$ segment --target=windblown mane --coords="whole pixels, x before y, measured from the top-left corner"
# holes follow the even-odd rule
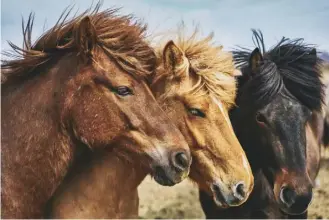
[[[250,90],[253,97],[253,102],[257,105],[263,105],[270,102],[276,95],[284,90],[286,90],[304,105],[312,110],[320,110],[324,99],[324,86],[321,81],[321,71],[320,71],[322,60],[317,56],[311,54],[315,52],[313,45],[305,44],[303,39],[291,39],[283,37],[278,44],[268,51],[266,51],[263,36],[260,31],[253,30],[253,39],[255,46],[259,48],[262,53],[264,61],[261,65],[260,70],[258,75],[253,76],[251,80],[247,81],[244,85],[239,85],[239,91],[241,88],[241,94],[245,90]],[[249,63],[249,59],[252,51],[245,48],[241,48],[232,52],[236,63],[242,70],[242,75],[239,81],[245,78],[249,79],[247,70]]]
[[[190,68],[194,72],[200,77],[198,83],[188,92],[203,91],[214,96],[218,99],[222,101],[228,108],[235,104],[236,88],[236,82],[233,75],[235,70],[232,53],[223,51],[221,46],[217,46],[212,42],[213,38],[213,33],[204,38],[198,39],[198,31],[197,27],[190,37],[186,37],[182,27],[180,30],[176,36],[175,44],[183,51],[189,63],[180,71],[187,72],[186,68]],[[163,47],[159,47],[157,54],[161,61],[162,59]]]
[[[24,20],[22,25],[24,42],[23,43],[23,49],[10,42],[9,43],[13,51],[3,54],[12,59],[4,60],[1,69],[4,75],[2,77],[2,83],[17,79],[25,79],[35,74],[33,70],[38,67],[46,65],[52,60],[57,59],[68,53],[80,53],[77,45],[79,41],[74,34],[75,28],[84,17],[88,16],[95,30],[96,34],[95,42],[98,48],[103,49],[110,58],[126,71],[141,76],[148,75],[155,69],[156,59],[154,52],[144,40],[145,36],[146,25],[142,24],[138,21],[134,21],[133,15],[121,16],[117,15],[119,9],[110,9],[100,12],[98,11],[101,5],[99,2],[93,10],[89,9],[81,14],[70,19],[67,19],[73,9],[66,9],[59,18],[55,26],[44,34],[32,45],[31,38],[34,16],[30,14],[27,24],[24,28]]]

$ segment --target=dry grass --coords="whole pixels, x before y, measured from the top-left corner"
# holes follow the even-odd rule
[[[157,184],[148,177],[144,181],[139,188],[140,198],[140,217],[145,218],[205,218],[198,199],[198,191],[195,185],[188,181],[187,180],[173,187],[164,187]],[[329,149],[323,154],[322,167],[318,176],[319,186],[315,190],[313,201],[309,209],[309,218],[329,219]]]

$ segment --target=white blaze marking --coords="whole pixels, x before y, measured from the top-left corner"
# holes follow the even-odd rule
[[[247,172],[249,176],[250,173],[249,170],[249,164],[247,159],[246,156],[242,155],[243,165]]]
[[[225,113],[222,102],[214,97],[212,96],[213,101],[217,104],[220,110],[224,116],[225,119],[227,123],[232,129],[231,131],[234,136],[236,134],[234,133],[233,130],[231,123],[229,119]],[[246,170],[248,174],[250,174],[249,169],[249,163],[245,155],[242,155],[243,165]]]
[[[224,110],[222,102],[216,98],[212,96],[211,96],[213,100],[217,105],[222,113],[228,125],[232,128],[231,123]]]

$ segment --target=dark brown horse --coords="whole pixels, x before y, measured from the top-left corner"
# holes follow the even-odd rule
[[[273,185],[270,183],[262,170],[258,168],[257,172],[253,172],[255,181],[253,191],[246,202],[240,206],[224,210],[219,210],[208,196],[204,193],[200,191],[200,199],[202,206],[207,218],[216,218],[239,219],[249,218],[258,219],[268,219],[307,218],[307,211],[299,215],[290,215],[281,211],[281,210],[276,201],[273,192]],[[316,141],[316,137],[320,138],[321,136],[317,135],[313,135],[313,131],[307,132],[308,140],[308,150],[311,160],[308,161],[308,170],[313,185],[318,172],[319,167],[320,153],[319,147],[322,143]],[[314,129],[319,129],[323,124],[320,118],[321,113],[315,113],[310,120],[310,124],[315,125]]]
[[[69,13],[64,13],[55,26],[46,33],[32,46],[31,39],[33,20],[31,15],[24,31],[24,49],[11,44],[16,53],[12,54],[14,59],[5,61],[0,68],[5,71],[2,84],[2,108],[1,114],[2,144],[1,209],[3,218],[37,218],[42,216],[46,203],[63,180],[78,162],[82,165],[85,161],[80,159],[105,149],[117,143],[125,143],[125,151],[143,158],[145,166],[158,182],[165,185],[177,183],[188,174],[191,158],[188,146],[183,136],[164,114],[147,86],[145,78],[155,69],[156,59],[154,52],[144,40],[146,27],[133,21],[131,16],[117,16],[117,10],[109,10],[98,12],[99,4],[93,12],[88,11],[66,22]],[[130,176],[129,171],[124,174]]]
[[[262,33],[254,31],[254,39],[259,46],[253,51],[245,50],[234,51],[235,59],[242,69],[242,76],[238,78],[237,108],[232,110],[230,116],[233,126],[238,138],[246,152],[254,174],[255,180],[254,190],[246,203],[241,206],[222,210],[217,209],[211,200],[204,192],[200,192],[200,200],[207,218],[303,218],[307,216],[307,209],[312,199],[312,190],[315,178],[319,170],[320,152],[320,144],[317,132],[319,121],[316,117],[322,106],[323,94],[323,84],[321,83],[319,67],[320,62],[315,49],[305,44],[302,39],[291,40],[284,38],[271,50],[265,51]]]

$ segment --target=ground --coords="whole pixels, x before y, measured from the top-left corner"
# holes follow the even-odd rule
[[[196,186],[187,180],[173,187],[164,187],[157,184],[148,177],[144,181],[139,187],[140,201],[140,208],[139,213],[141,218],[205,218],[198,199],[198,191]],[[318,178],[318,185],[314,192],[314,198],[310,207],[309,208],[309,218],[316,219],[314,218],[323,219],[329,219],[329,153],[328,151],[323,154],[321,169]]]

